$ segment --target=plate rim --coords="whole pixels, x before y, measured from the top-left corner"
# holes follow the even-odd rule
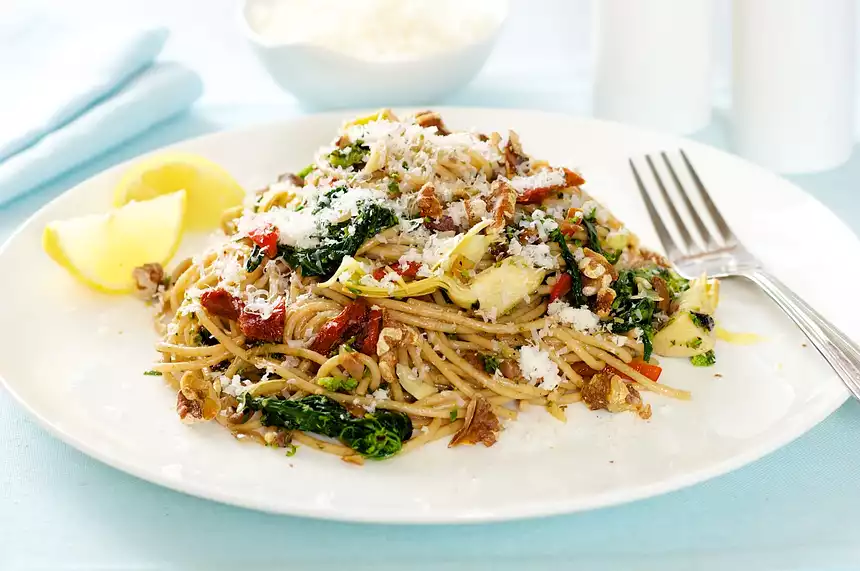
[[[381,524],[437,525],[493,523],[564,515],[621,505],[674,492],[725,475],[777,451],[811,430],[837,410],[850,396],[846,389],[825,399],[817,413],[738,454],[710,466],[678,474],[654,483],[594,494],[574,501],[534,502],[523,504],[515,509],[506,507],[494,512],[466,512],[453,516],[436,512],[425,512],[411,516],[405,513],[380,517],[374,513],[347,512],[282,504],[276,507],[244,498],[229,491],[198,485],[193,481],[172,479],[156,470],[148,470],[100,451],[83,440],[69,433],[34,409],[16,390],[0,370],[0,386],[50,435],[106,465],[146,482],[206,500],[271,514],[294,516],[333,521]],[[311,120],[345,118],[375,111],[367,108],[312,113],[271,121],[258,121],[237,127],[220,130],[177,141],[142,153],[104,169],[71,186],[41,206],[16,227],[0,247],[0,259],[19,236],[31,227],[44,211],[73,191],[108,172],[121,169],[143,157],[178,147],[264,129],[288,129],[291,124]],[[592,125],[597,128],[621,129],[644,137],[670,139],[683,143],[684,148],[702,148],[753,168],[772,179],[788,185],[832,215],[843,228],[853,233],[851,228],[815,196],[793,183],[747,160],[711,145],[680,136],[618,122],[548,111],[519,108],[435,106],[436,111],[459,113],[518,114],[528,121],[528,116],[540,116],[548,119],[555,118]],[[395,111],[408,111],[412,108],[396,108]]]

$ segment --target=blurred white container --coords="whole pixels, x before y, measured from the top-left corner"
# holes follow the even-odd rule
[[[848,160],[854,144],[855,34],[855,0],[735,0],[733,7],[733,134],[735,150],[740,154],[770,169],[784,173],[814,172],[833,168]]]
[[[599,117],[682,134],[690,133],[706,127],[711,117],[711,66],[713,7],[712,0],[601,0],[594,3],[596,69],[594,87],[594,113]]]
[[[507,13],[507,0],[447,0],[446,4],[453,12],[444,31],[437,27],[438,38],[428,31],[442,7],[422,2],[431,11],[422,19],[416,4],[411,5],[391,3],[381,16],[399,15],[407,21],[365,22],[370,0],[337,3],[332,1],[312,3],[287,0],[243,0],[240,11],[240,25],[258,57],[275,81],[306,105],[315,108],[331,108],[377,106],[401,106],[432,103],[463,86],[477,74],[490,54]],[[410,35],[399,34],[405,26],[412,26]],[[268,18],[279,18],[280,22],[269,22]],[[469,21],[455,21],[458,16]]]

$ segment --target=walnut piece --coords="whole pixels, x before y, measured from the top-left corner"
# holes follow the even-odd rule
[[[613,281],[617,279],[618,274],[613,265],[608,262],[604,256],[586,247],[583,251],[584,256],[578,263],[582,276],[583,294],[589,297],[596,295],[595,312],[600,318],[605,318],[609,315],[616,293],[610,286]]]
[[[177,396],[177,413],[182,421],[189,424],[200,421],[208,421],[214,419],[220,411],[220,403],[219,396],[212,383],[204,378],[201,371],[186,371],[180,379],[180,390]]]
[[[148,263],[136,268],[132,271],[132,276],[135,282],[136,291],[136,295],[142,299],[147,300],[152,300],[159,292],[164,291],[164,281],[165,273],[163,267],[157,263]]]
[[[419,191],[418,205],[420,217],[436,219],[441,217],[443,213],[442,206],[436,195],[434,185],[428,182],[423,185]]]
[[[492,231],[500,232],[513,220],[517,196],[516,189],[505,180],[501,179],[497,179],[492,183],[488,206],[492,214],[493,221],[489,228]]]
[[[488,447],[493,445],[497,439],[497,434],[501,427],[498,417],[493,412],[491,406],[487,400],[481,396],[476,394],[467,407],[464,425],[453,437],[449,444],[449,448],[461,444],[475,444],[480,442]]]
[[[518,134],[513,131],[509,131],[508,140],[503,150],[504,154],[504,160],[506,175],[509,179],[519,174],[520,166],[527,162],[529,158],[523,151]]]
[[[438,134],[443,136],[451,134],[444,124],[439,113],[428,110],[417,113],[415,117],[416,123],[420,126],[425,128],[432,127],[436,127]]]

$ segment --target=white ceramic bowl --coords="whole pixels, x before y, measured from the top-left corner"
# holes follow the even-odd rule
[[[252,23],[252,9],[274,0],[244,0],[240,3],[239,25],[259,59],[276,82],[307,106],[318,109],[353,107],[404,106],[438,103],[440,99],[468,83],[481,69],[491,52],[507,14],[507,1],[498,1],[496,23],[491,32],[476,42],[418,59],[403,61],[371,61],[355,58],[335,50],[308,43],[288,43],[276,42],[265,37],[257,31]]]

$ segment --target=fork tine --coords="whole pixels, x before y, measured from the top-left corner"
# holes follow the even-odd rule
[[[666,253],[670,259],[674,259],[682,255],[675,242],[661,218],[653,203],[633,161],[630,158],[629,163],[647,210],[660,240]]]
[[[689,212],[700,235],[706,244],[706,249],[713,249],[719,247],[715,241],[711,232],[704,223],[699,214],[692,204],[688,195],[674,169],[665,152],[661,153],[665,164],[683,201],[688,212]]]
[[[673,202],[670,198],[663,182],[658,172],[650,155],[646,155],[645,158],[649,166],[655,180],[660,190],[662,197],[668,208],[670,214],[683,242],[682,248],[686,250],[687,254],[694,254],[699,252],[700,250],[690,234],[686,224],[680,216]]]
[[[726,246],[736,243],[735,237],[732,231],[712,200],[704,185],[692,165],[686,154],[681,149],[680,153],[692,178],[698,189],[705,206],[716,225],[722,237]]]

